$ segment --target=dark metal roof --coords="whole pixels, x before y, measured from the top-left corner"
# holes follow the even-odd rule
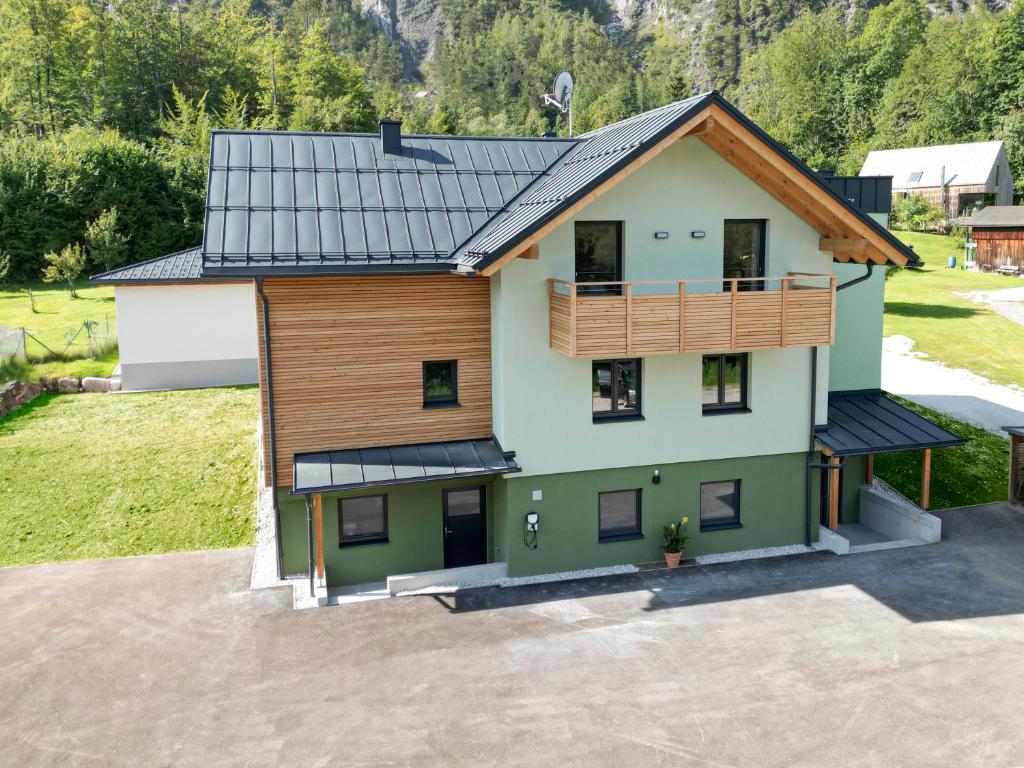
[[[292,493],[297,494],[368,488],[391,485],[521,472],[512,452],[504,452],[495,437],[485,439],[441,442],[298,454],[294,456]]]
[[[828,423],[826,427],[819,427],[815,433],[816,439],[838,456],[863,455],[928,448],[949,447],[963,445],[964,441],[890,398],[880,390],[830,392],[828,400]]]
[[[215,131],[212,138],[203,257],[204,272],[311,273],[398,265],[404,271],[447,271],[449,255],[577,142],[557,139],[402,136],[401,155],[384,154],[379,135],[349,134]]]
[[[1024,426],[1003,426],[1001,429],[1011,435],[1024,438]]]
[[[831,187],[816,173],[742,114],[718,93],[713,91],[661,107],[612,124],[580,137],[581,142],[569,151],[529,188],[453,254],[452,261],[481,270],[500,258],[559,214],[617,173],[712,103],[722,108],[819,187],[824,195],[830,195],[849,209],[868,227],[880,235],[912,265],[919,263],[916,254],[884,227]]]
[[[977,228],[1024,228],[1024,206],[989,206],[982,209],[977,213],[962,220],[960,224]]]
[[[151,283],[186,282],[198,281],[202,279],[202,251],[200,245],[191,248],[111,270],[91,277],[90,282],[96,284]]]
[[[891,213],[892,201],[892,184],[893,180],[891,176],[838,176],[831,173],[819,173],[826,184],[834,191],[857,208],[866,213],[887,214]]]

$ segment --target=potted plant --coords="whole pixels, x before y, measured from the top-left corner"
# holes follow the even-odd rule
[[[663,531],[663,548],[666,565],[671,569],[679,566],[682,553],[685,548],[688,539],[687,526],[689,517],[683,516],[679,522],[665,525]]]

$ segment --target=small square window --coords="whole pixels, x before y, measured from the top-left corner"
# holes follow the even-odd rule
[[[599,493],[599,541],[609,541],[638,538],[642,537],[640,521],[640,511],[641,489],[636,489]]]
[[[373,543],[388,542],[387,509],[387,495],[341,498],[338,503],[340,546],[348,546]]]
[[[708,355],[703,357],[702,366],[702,405],[704,413],[747,411],[748,356],[745,352],[740,354]]]
[[[592,366],[592,410],[594,421],[622,418],[637,418],[641,417],[640,400],[640,360],[617,360],[595,361]]]
[[[457,361],[450,360],[448,361],[429,361],[423,363],[423,399],[424,407],[434,407],[458,405],[457,378]]]
[[[741,527],[740,518],[740,480],[735,480],[702,483],[700,487],[700,530],[705,531]]]

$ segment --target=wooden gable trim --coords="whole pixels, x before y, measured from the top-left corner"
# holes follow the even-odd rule
[[[519,242],[498,259],[477,272],[483,276],[491,276],[522,253],[603,194],[617,185],[632,173],[654,158],[677,141],[693,132],[706,129],[706,121],[710,116],[710,106],[700,112],[666,137],[639,156],[635,160],[565,209],[531,235]]]
[[[516,258],[530,258],[531,249],[548,234],[681,138],[695,136],[775,197],[819,233],[822,250],[831,250],[836,261],[847,262],[905,265],[907,257],[842,203],[835,199],[774,148],[747,128],[717,104],[711,104],[622,169],[563,210],[532,234],[516,244],[497,260],[477,272],[483,276],[490,276]]]

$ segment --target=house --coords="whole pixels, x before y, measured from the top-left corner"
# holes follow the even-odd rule
[[[913,195],[920,195],[944,208],[949,219],[967,216],[989,205],[1010,205],[1013,201],[1013,178],[1002,140],[874,151],[869,153],[860,172],[861,176],[893,176],[893,196],[897,198]]]
[[[912,263],[914,253],[754,125],[716,92],[674,103],[572,139],[402,135],[399,122],[381,121],[379,135],[222,131],[213,133],[201,277],[251,283],[257,302],[264,484],[273,489],[280,572],[308,577],[312,591],[440,570],[445,582],[482,573],[526,576],[659,560],[663,525],[688,516],[691,556],[826,541],[837,550],[882,507],[870,489],[872,455],[889,451],[922,451],[922,508],[927,506],[931,449],[960,441],[880,392],[884,267]]]
[[[196,247],[155,259],[118,268],[92,277],[91,283],[113,285],[119,328],[120,375],[123,390],[154,390],[249,384],[255,384],[258,378],[256,308],[251,279],[224,279],[202,275],[202,248]]]
[[[1024,272],[1024,206],[999,205],[987,207],[962,221],[963,225],[969,227],[975,251],[974,257],[978,268],[984,271],[1001,271],[1017,274]]]

